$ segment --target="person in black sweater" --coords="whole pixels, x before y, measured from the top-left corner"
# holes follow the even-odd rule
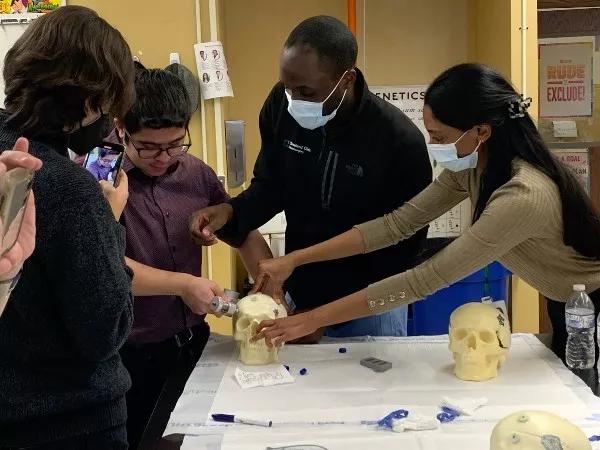
[[[200,209],[191,219],[191,234],[203,245],[213,245],[216,236],[235,246],[252,230],[261,226],[279,212],[284,211],[286,216],[285,248],[286,253],[322,242],[361,223],[391,212],[425,188],[432,180],[432,170],[423,135],[402,111],[371,93],[363,74],[356,66],[357,42],[347,26],[332,16],[318,16],[304,20],[290,34],[284,45],[280,60],[280,81],[273,87],[260,112],[259,125],[262,143],[254,168],[254,176],[248,189],[226,203]],[[323,262],[301,267],[293,273],[284,286],[290,310],[294,302],[298,311],[312,309],[367,287],[371,283],[413,267],[419,262],[418,256],[425,243],[426,228],[411,238],[385,249],[332,262]],[[398,308],[392,312],[318,330],[301,342],[317,342],[324,331],[330,337],[406,335],[406,308]]]
[[[128,337],[132,321],[131,271],[126,267],[124,257],[125,242],[123,229],[116,221],[126,201],[126,178],[121,191],[111,191],[112,211],[97,181],[87,171],[68,160],[67,147],[82,154],[88,151],[103,137],[107,113],[121,117],[133,102],[133,63],[130,50],[120,34],[89,8],[67,5],[34,21],[7,54],[3,73],[6,84],[5,110],[0,110],[0,149],[9,149],[21,135],[29,138],[31,154],[42,160],[43,166],[37,175],[33,186],[37,207],[37,242],[33,254],[24,264],[21,278],[0,320],[0,448],[69,449],[127,449],[125,392],[130,388],[130,378],[120,359],[118,351]]]

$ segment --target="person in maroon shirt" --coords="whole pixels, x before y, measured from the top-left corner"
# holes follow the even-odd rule
[[[193,366],[200,356],[209,334],[209,328],[204,319],[209,304],[215,295],[223,295],[222,289],[210,280],[198,276],[201,272],[201,251],[191,238],[188,227],[189,217],[198,209],[226,201],[228,196],[213,170],[203,162],[187,153],[191,143],[188,127],[191,115],[188,97],[183,83],[176,75],[161,69],[146,69],[138,64],[136,74],[136,102],[122,120],[117,119],[113,137],[126,143],[126,156],[122,165],[129,182],[129,198],[120,220],[126,229],[126,249],[127,265],[133,270],[134,322],[131,335],[121,351],[122,359],[132,378],[132,388],[127,395],[128,418],[127,427],[130,448],[136,449],[166,379],[176,362]],[[251,274],[255,275],[259,257],[269,248],[261,235],[253,230],[239,249],[241,257]]]

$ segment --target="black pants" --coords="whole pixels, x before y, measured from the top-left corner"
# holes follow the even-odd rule
[[[566,330],[565,317],[565,309],[566,303],[552,300],[548,300],[547,305],[548,314],[553,328],[552,343],[552,351],[565,362],[565,353],[567,338],[568,334]],[[589,295],[594,304],[595,316],[596,318],[600,310],[600,291],[599,289]],[[598,345],[596,332],[594,333],[594,337],[596,344],[596,361],[598,358]]]
[[[126,428],[124,425],[95,433],[82,435],[38,446],[30,447],[4,447],[0,446],[0,450],[84,450],[128,450],[128,445]]]
[[[126,344],[121,350],[121,357],[125,366],[129,371],[132,381],[132,387],[126,396],[128,417],[127,424],[127,434],[129,445],[132,450],[137,449],[164,385],[172,371],[178,364],[187,363],[195,364],[201,355],[209,335],[209,327],[204,323],[192,328],[193,336],[189,342],[179,341],[184,345],[179,347],[174,338],[158,343],[143,344],[139,345]]]

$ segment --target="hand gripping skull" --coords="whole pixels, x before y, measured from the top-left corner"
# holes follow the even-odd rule
[[[496,308],[489,304],[475,302],[462,305],[453,312],[450,318],[449,332],[450,342],[449,347],[453,354],[455,362],[455,373],[458,378],[469,381],[485,381],[496,377],[498,368],[503,364],[511,342],[511,333],[508,319],[501,309]]]
[[[259,293],[245,297],[237,302],[237,311],[233,318],[234,326],[234,338],[237,344],[239,352],[239,358],[242,363],[249,365],[261,365],[276,362],[279,349],[276,347],[268,348],[264,339],[254,342],[249,341],[254,335],[258,326],[262,320],[273,319],[287,316],[286,310],[283,306],[278,304],[269,296]]]
[[[591,450],[592,447],[586,435],[575,425],[563,418],[551,413],[542,411],[521,411],[503,418],[495,427],[490,438],[490,450]]]

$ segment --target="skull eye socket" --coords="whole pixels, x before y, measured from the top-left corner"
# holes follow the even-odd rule
[[[496,337],[492,332],[488,331],[481,331],[479,334],[480,339],[484,342],[488,344],[492,344],[498,341]]]
[[[458,329],[453,332],[453,335],[455,339],[461,340],[465,338],[467,334],[466,330],[462,329]]]
[[[246,317],[242,317],[244,318],[240,318],[237,322],[236,327],[238,331],[245,331],[251,324],[251,320]]]

